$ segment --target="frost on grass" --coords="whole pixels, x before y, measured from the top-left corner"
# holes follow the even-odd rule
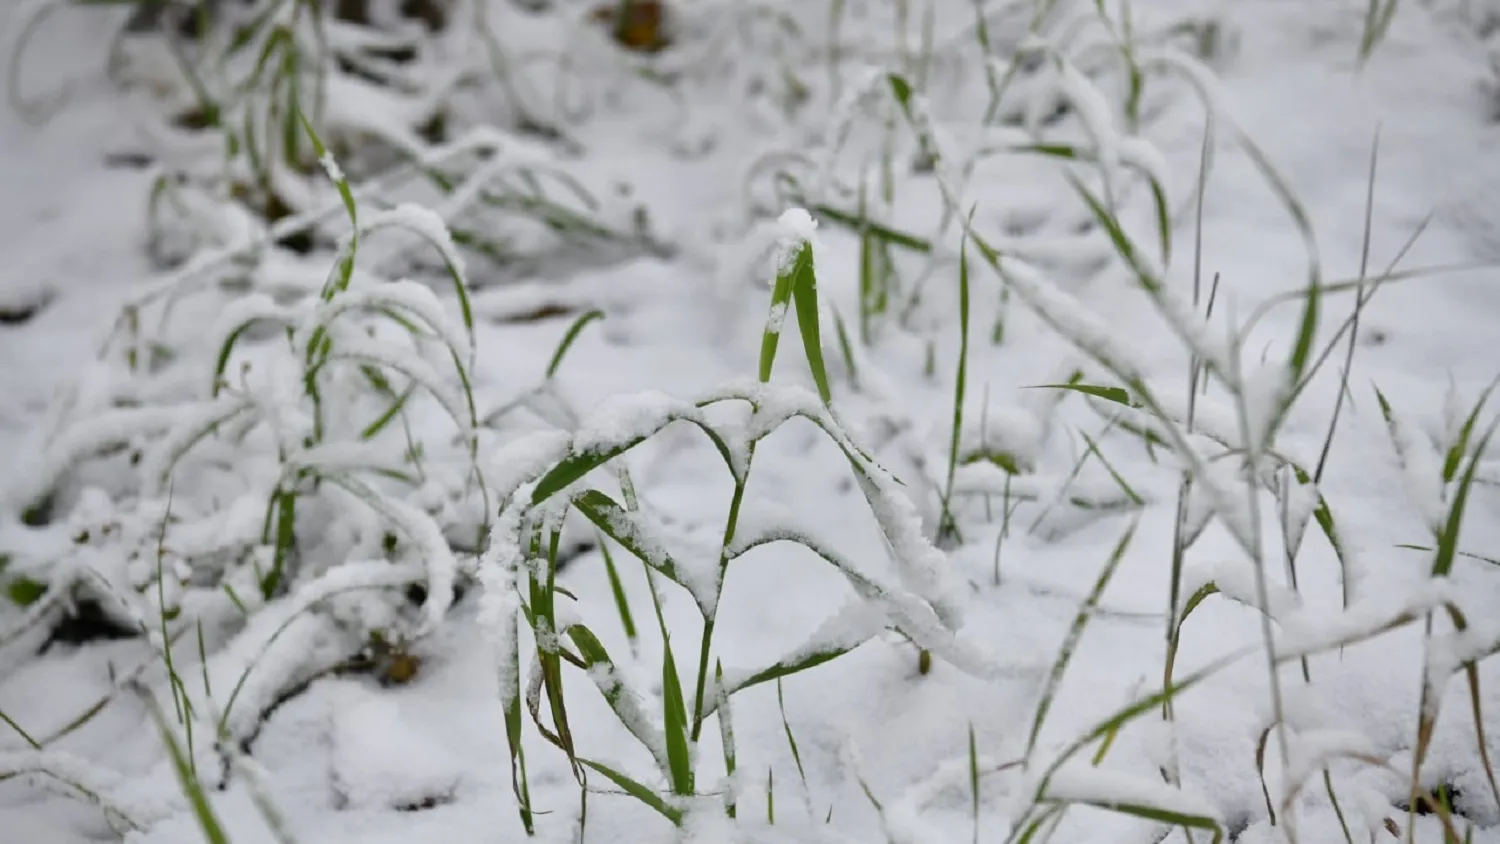
[[[867,642],[886,629],[889,621],[879,604],[863,600],[855,600],[847,603],[823,622],[801,645],[780,657],[776,662],[777,666],[797,666],[820,655],[835,654],[851,650]],[[730,693],[742,687],[765,668],[726,670],[722,682],[725,689]]]
[[[802,208],[790,208],[778,218],[776,229],[776,247],[772,257],[774,273],[778,278],[791,271],[803,248],[813,246],[817,231],[817,223],[808,211]]]
[[[789,308],[789,301],[774,303],[770,308],[764,332],[769,335],[777,335],[781,333]]]
[[[1208,585],[1214,585],[1223,596],[1262,612],[1274,620],[1280,621],[1291,618],[1302,609],[1302,601],[1299,595],[1288,587],[1274,583],[1266,583],[1266,603],[1262,603],[1254,564],[1247,560],[1235,560],[1210,563],[1190,562],[1184,566],[1181,592],[1183,604],[1200,589]],[[1178,607],[1179,614],[1185,607]]]
[[[254,732],[265,709],[285,689],[345,656],[347,641],[331,618],[312,610],[340,593],[360,590],[401,588],[422,578],[421,568],[381,561],[343,564],[296,589],[289,597],[269,604],[249,617],[243,630],[222,650],[210,658],[207,668],[213,689],[239,689],[231,707],[226,697],[224,719],[230,736],[242,740]]]
[[[325,152],[319,158],[319,162],[329,180],[337,184],[347,182],[346,177],[342,169],[331,152]]]
[[[643,508],[635,511],[609,510],[602,512],[609,536],[625,544],[644,558],[643,562],[666,575],[687,589],[706,616],[710,617],[714,614],[720,590],[718,561],[708,557],[698,560],[673,558],[667,547],[665,533],[662,527],[650,514],[650,510]]]
[[[1285,780],[1282,788],[1284,795],[1282,803],[1286,805],[1307,780],[1338,759],[1363,756],[1368,759],[1377,757],[1377,750],[1369,738],[1355,731],[1344,729],[1321,729],[1308,731],[1295,731],[1289,743]]]
[[[597,454],[622,449],[650,436],[675,419],[699,420],[701,415],[698,409],[691,403],[658,391],[643,391],[637,393],[613,396],[600,403],[586,418],[573,437],[572,448],[574,455]]]
[[[21,509],[28,507],[54,488],[55,484],[69,471],[85,460],[108,450],[129,445],[137,440],[159,435],[171,429],[185,412],[191,413],[201,405],[194,403],[186,405],[112,409],[78,421],[63,432],[16,474],[16,478],[5,490],[6,503],[10,508]]]
[[[20,751],[0,751],[0,781],[15,778],[30,780],[45,789],[98,806],[113,820],[123,821],[127,828],[139,829],[162,818],[172,807],[132,800],[122,794],[127,782],[122,775],[68,753],[54,750],[24,750]]]
[[[521,487],[537,479],[567,455],[572,442],[571,436],[566,432],[549,430],[528,434],[509,441],[492,453],[480,457],[486,479],[497,492],[499,502],[509,501]]]
[[[1444,499],[1442,459],[1430,442],[1422,435],[1418,426],[1412,423],[1398,409],[1390,408],[1387,419],[1387,425],[1405,480],[1406,494],[1423,519],[1425,525],[1435,533],[1440,532],[1446,519],[1446,507]]]
[[[1277,659],[1286,660],[1317,653],[1327,649],[1368,639],[1447,604],[1462,605],[1454,585],[1442,577],[1412,584],[1402,591],[1371,591],[1342,611],[1331,613],[1323,608],[1306,608],[1281,621],[1282,635],[1276,642]]]
[[[1119,158],[1119,135],[1114,124],[1113,113],[1114,109],[1101,90],[1071,62],[1059,57],[1057,61],[1059,72],[1059,84],[1061,91],[1075,109],[1081,122],[1093,141],[1101,163],[1107,168],[1115,167]]]
[[[1118,376],[1128,381],[1140,380],[1144,370],[1117,340],[1118,332],[1102,317],[1088,309],[1078,298],[1066,292],[1048,280],[1034,268],[1015,260],[1002,259],[1000,265],[1005,281],[1046,323],[1088,355],[1107,366]]]
[[[670,772],[670,764],[665,738],[655,725],[653,716],[646,710],[642,696],[628,684],[617,666],[607,663],[595,663],[587,671],[588,676],[602,694],[621,723],[651,754],[661,772]]]
[[[321,305],[315,325],[326,326],[341,314],[360,309],[371,310],[390,308],[415,316],[433,330],[438,338],[459,360],[465,360],[460,351],[472,351],[473,337],[449,318],[433,290],[428,286],[409,280],[400,280],[382,284],[377,287],[365,287],[348,291]]]
[[[343,360],[377,367],[389,371],[399,372],[421,385],[433,395],[466,437],[471,431],[473,423],[471,410],[463,392],[443,377],[431,363],[412,351],[393,348],[391,344],[353,336],[341,339],[330,355],[330,360]]]
[[[959,468],[967,468],[981,462],[986,465],[1002,467],[1007,474],[1025,474],[1035,470],[1048,435],[1042,420],[1037,413],[1020,407],[991,405],[980,410],[966,409],[958,445]]]
[[[1218,810],[1207,798],[1189,789],[1174,787],[1160,781],[1157,775],[1135,774],[1093,767],[1082,763],[1071,763],[1056,771],[1049,780],[1043,799],[1062,803],[1077,803],[1112,809],[1116,808],[1139,807],[1185,816],[1218,821]]]
[[[403,203],[392,208],[375,214],[362,224],[362,231],[367,234],[383,228],[391,227],[404,229],[420,236],[438,250],[443,260],[459,276],[458,283],[467,288],[466,264],[453,239],[447,224],[438,213],[427,207],[413,203]]]
[[[452,602],[458,567],[453,551],[436,523],[419,508],[405,501],[382,494],[363,483],[346,476],[337,482],[349,493],[379,513],[394,527],[410,540],[426,572],[428,592],[424,608],[430,630],[441,622]]]

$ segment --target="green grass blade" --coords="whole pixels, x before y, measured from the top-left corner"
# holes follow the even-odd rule
[[[779,714],[790,751],[802,782],[805,790],[808,786],[804,767],[798,745],[786,714],[783,690],[783,685],[780,678],[777,678],[777,698]]]
[[[579,763],[603,775],[626,793],[657,812],[679,827],[682,822],[682,812],[670,805],[662,798],[645,785],[608,766],[596,761],[580,757]]]
[[[962,541],[952,510],[952,497],[958,464],[963,422],[963,408],[966,397],[970,318],[970,279],[967,255],[967,234],[960,246],[959,281],[959,319],[960,347],[956,373],[947,471],[942,501],[938,532],[938,539],[958,543]]]
[[[710,439],[726,465],[732,468],[735,464],[728,446],[714,429],[696,419],[670,413],[658,428],[626,441],[613,443],[606,447],[581,453],[575,452],[567,456],[539,479],[532,495],[532,506],[539,504],[559,492],[597,468],[631,449],[675,421],[685,421],[695,425]]]
[[[180,787],[208,844],[229,844],[230,839],[207,797],[201,782],[193,772],[191,762],[172,733],[158,704],[145,690],[140,690],[140,695],[166,746]]]
[[[1198,829],[1210,832],[1213,836],[1213,844],[1219,844],[1224,838],[1223,828],[1217,819],[1206,815],[1199,815],[1157,807],[1146,804],[1100,799],[1072,800],[1066,802],[1075,805],[1086,805],[1159,823],[1164,823],[1189,830]]]
[[[1468,502],[1468,496],[1473,485],[1480,462],[1484,456],[1490,442],[1500,425],[1500,420],[1496,420],[1485,432],[1477,444],[1456,487],[1444,527],[1437,539],[1437,548],[1431,573],[1433,577],[1445,577],[1450,574],[1458,551],[1459,537]]]
[[[858,390],[858,372],[852,342],[845,322],[837,309],[831,309],[834,317],[837,338],[839,343],[841,353],[845,361],[846,367],[846,373],[850,383],[854,388]]]
[[[825,404],[831,403],[831,392],[822,351],[822,343],[820,333],[820,320],[813,250],[811,243],[804,242],[791,269],[791,293],[808,364],[820,397]],[[762,362],[762,382],[769,379],[769,362],[763,355]]]
[[[599,528],[602,532],[644,563],[680,585],[686,586],[673,559],[667,552],[645,535],[633,514],[625,509],[606,494],[597,490],[589,490],[573,498],[573,506]]]
[[[910,251],[928,255],[934,250],[931,241],[922,237],[898,230],[869,219],[862,213],[851,213],[828,205],[816,204],[809,209],[817,214],[819,218],[848,228],[857,233],[866,233],[884,244],[898,246]]]
[[[1445,483],[1452,483],[1463,460],[1483,409],[1496,386],[1493,382],[1482,392],[1460,430],[1458,437],[1446,454],[1443,469],[1443,479]],[[1385,406],[1389,417],[1388,402]]]
[[[689,721],[679,676],[669,636],[663,642],[664,649],[662,671],[665,735],[673,792],[679,795],[690,796],[695,793],[689,730]]]
[[[774,768],[768,767],[768,771],[766,788],[767,798],[767,824],[771,826],[775,826]]]
[[[715,668],[716,686],[718,690],[718,700],[717,711],[720,725],[721,741],[724,757],[726,776],[728,783],[725,794],[726,814],[732,819],[737,817],[737,797],[734,784],[737,767],[737,753],[733,728],[730,695],[723,682],[722,663],[716,661]]]
[[[1058,688],[1081,638],[1102,596],[1125,554],[1139,524],[1138,520],[1133,522],[1118,542],[1096,580],[1094,587],[1081,605],[1067,634],[1045,683],[1039,699],[1028,736],[1025,755],[1029,759],[1033,754],[1045,720]]]
[[[37,741],[23,728],[13,719],[0,709],[0,721],[7,725],[35,750],[42,751],[42,745]]]
[[[1084,384],[1048,384],[1038,385],[1034,389],[1056,389],[1072,391],[1102,399],[1130,408],[1139,409],[1142,405],[1132,400],[1129,390],[1119,387],[1108,387]]]
[[[546,376],[549,380],[556,375],[566,354],[583,329],[592,321],[605,319],[605,313],[598,309],[592,309],[581,315],[573,322],[565,333],[546,370]]]
[[[762,383],[769,383],[787,310],[791,307],[791,301],[795,277],[795,262],[790,271],[779,273],[774,284],[767,323],[763,332],[759,363],[759,378]],[[802,260],[799,252],[797,261]]]
[[[358,232],[358,222],[357,207],[350,185],[304,112],[298,107],[296,111],[296,116],[317,155],[334,183],[354,231]]]
[[[758,672],[735,685],[734,692],[739,692],[757,685],[797,674],[837,658],[854,649],[849,646],[836,646],[804,654],[793,660],[779,662]]]
[[[600,547],[612,593],[627,638],[633,649],[637,641],[637,631],[625,592],[616,566],[607,544],[601,535]]]

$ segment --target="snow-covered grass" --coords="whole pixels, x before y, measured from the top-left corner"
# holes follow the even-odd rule
[[[975,841],[1494,840],[1500,806],[1493,756],[1497,509],[1493,253],[1484,169],[1487,8],[1475,3],[1005,0],[423,1],[230,0],[162,7],[41,0],[16,9],[5,141],[19,186],[31,160],[84,197],[49,187],[63,225],[108,205],[85,239],[30,229],[24,195],[0,227],[17,257],[4,283],[0,355],[60,361],[0,371],[0,585],[0,818],[37,840],[376,842],[388,840]]]

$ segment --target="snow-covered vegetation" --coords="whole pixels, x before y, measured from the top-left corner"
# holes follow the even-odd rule
[[[1023,843],[1500,841],[1499,561],[1500,205],[1500,5],[1466,0],[33,0],[6,10],[8,108],[0,130],[0,826],[18,841],[154,844],[569,841]]]

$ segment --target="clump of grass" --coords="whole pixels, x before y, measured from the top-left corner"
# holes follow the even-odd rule
[[[889,626],[938,655],[972,663],[948,632],[956,610],[946,586],[941,555],[921,537],[919,524],[893,478],[853,443],[827,405],[832,397],[822,358],[814,252],[805,227],[791,223],[771,298],[771,314],[763,334],[759,384],[730,386],[693,403],[647,394],[602,409],[567,439],[548,438],[544,460],[534,454],[540,445],[521,449],[533,468],[524,482],[506,494],[482,571],[488,599],[504,612],[490,618],[505,643],[501,687],[510,725],[519,723],[522,695],[517,630],[524,619],[538,645],[533,664],[541,698],[532,695],[531,715],[541,735],[581,767],[596,771],[669,820],[680,823],[685,800],[698,794],[697,746],[705,722],[722,707],[741,691],[804,672],[850,651]],[[643,695],[627,686],[587,620],[560,609],[554,554],[564,513],[580,513],[613,542],[644,563],[650,581],[662,578],[689,594],[703,619],[695,672],[681,672],[654,585],[652,591],[662,645],[660,720],[648,716]],[[794,526],[747,516],[755,506],[745,498],[758,442],[795,417],[814,423],[843,454],[894,552],[903,583],[876,578],[816,535]],[[713,658],[715,629],[728,567],[754,549],[778,541],[804,546],[842,573],[857,599],[803,647],[770,665],[752,670],[726,670]],[[687,423],[704,433],[735,482],[716,564],[698,568],[673,556],[635,496],[619,458],[672,423]],[[586,671],[625,728],[651,753],[669,790],[661,795],[648,786],[651,776],[631,775],[591,756],[574,742],[562,691],[567,664]],[[769,383],[787,310],[793,310],[818,396]],[[598,470],[614,466],[620,474],[623,502],[586,482]],[[526,788],[520,732],[512,726],[511,739],[518,794]],[[708,411],[735,405],[743,408],[727,426]],[[733,765],[732,732],[724,728],[726,769]],[[536,702],[545,698],[550,718],[545,722]],[[622,618],[631,617],[620,598]]]
[[[362,215],[347,177],[306,122],[303,127],[343,202],[350,230],[320,290],[290,305],[255,295],[236,301],[193,346],[190,394],[174,401],[162,383],[183,384],[182,371],[121,370],[128,376],[94,405],[74,406],[28,473],[29,486],[7,490],[6,507],[23,508],[40,495],[71,489],[78,471],[125,449],[128,459],[115,461],[124,482],[112,495],[87,487],[64,520],[35,530],[70,533],[77,551],[66,558],[13,553],[6,572],[12,599],[27,605],[19,620],[0,630],[0,648],[16,649],[62,618],[63,608],[78,595],[95,602],[113,623],[148,642],[149,658],[117,679],[114,690],[48,735],[28,739],[49,771],[50,745],[79,729],[156,667],[164,667],[188,773],[214,786],[213,767],[198,764],[208,744],[247,749],[268,712],[320,676],[356,664],[365,641],[408,643],[435,629],[464,587],[466,567],[459,560],[477,548],[489,494],[478,465],[478,421],[472,393],[473,323],[463,265],[439,217],[415,206]],[[448,267],[457,317],[425,285],[379,280],[359,265],[363,248],[393,229],[424,238]],[[429,405],[447,415],[458,432],[456,450],[414,440],[407,417]],[[383,606],[334,623],[358,593]],[[318,629],[346,653],[322,654],[307,637]],[[210,656],[204,629],[233,634]],[[166,396],[153,405],[118,401],[125,394]],[[206,473],[218,492],[212,499],[195,496]],[[232,480],[214,471],[223,460],[236,468]],[[187,680],[195,661],[203,681]],[[180,651],[196,644],[196,660]]]
[[[443,57],[438,45],[459,22],[412,7],[427,27],[383,29],[363,2],[328,5],[322,0],[257,0],[198,5],[198,13],[178,22],[179,5],[142,6],[162,19],[122,34],[119,43],[137,53],[164,52],[179,75],[152,83],[166,90],[153,93],[158,133],[198,152],[159,160],[150,203],[153,256],[170,269],[223,242],[223,229],[242,227],[244,215],[275,229],[274,243],[302,255],[330,242],[316,151],[299,125],[307,119],[359,182],[379,177],[417,185],[440,198],[459,244],[503,267],[538,258],[532,243],[550,238],[570,248],[648,250],[664,248],[638,223],[608,221],[596,197],[549,162],[549,153],[499,128],[487,132],[505,136],[505,148],[532,152],[495,159],[435,154],[463,134],[450,104],[461,82],[479,70]],[[35,27],[58,7],[90,4],[75,0],[40,0],[25,17],[10,60],[18,71]],[[20,92],[20,75],[11,73],[11,102],[25,113],[36,113]],[[130,62],[115,61],[111,67],[121,87],[137,86],[123,70]],[[475,24],[482,32],[487,24],[480,12]],[[172,23],[194,24],[178,33]],[[468,177],[483,171],[482,185]]]

